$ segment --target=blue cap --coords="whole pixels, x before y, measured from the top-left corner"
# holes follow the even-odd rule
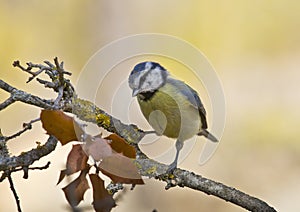
[[[147,67],[145,66],[151,65],[150,69],[154,69],[158,67],[162,70],[165,71],[167,70],[158,63],[150,61],[145,61],[147,62],[142,62],[136,65],[133,70],[132,69],[131,75],[137,73],[146,69]]]

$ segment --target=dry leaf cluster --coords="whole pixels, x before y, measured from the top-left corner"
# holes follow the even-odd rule
[[[48,134],[56,137],[62,145],[66,145],[75,141],[80,142],[80,144],[74,144],[68,155],[66,165],[66,169],[62,170],[59,177],[58,184],[67,176],[80,172],[79,176],[73,181],[63,188],[63,191],[69,204],[73,207],[77,206],[83,199],[83,197],[89,186],[88,180],[90,180],[93,188],[93,206],[96,211],[110,211],[112,207],[116,206],[115,202],[111,195],[105,188],[103,179],[99,175],[99,171],[111,178],[113,183],[138,184],[144,184],[144,183],[134,163],[135,153],[135,149],[124,141],[120,136],[113,134],[105,138],[101,138],[100,136],[93,136],[85,133],[84,128],[71,117],[59,110],[42,110],[40,117],[44,128]],[[94,162],[92,165],[88,164],[88,159],[90,156]],[[92,166],[96,168],[95,173],[92,173]]]

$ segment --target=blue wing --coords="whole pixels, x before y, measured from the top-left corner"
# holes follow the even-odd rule
[[[168,77],[170,78],[167,79],[169,83],[176,85],[181,93],[187,98],[189,102],[191,102],[194,107],[198,109],[202,125],[202,129],[207,129],[206,112],[204,107],[197,92],[192,88],[188,85],[182,81],[172,78]]]

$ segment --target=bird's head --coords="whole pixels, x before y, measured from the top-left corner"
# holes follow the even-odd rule
[[[139,93],[152,92],[159,89],[161,87],[166,83],[166,80],[168,75],[168,71],[158,63],[149,61],[147,62],[143,62],[136,65],[133,69],[129,77],[129,86],[133,91],[132,96],[135,96],[139,94]]]

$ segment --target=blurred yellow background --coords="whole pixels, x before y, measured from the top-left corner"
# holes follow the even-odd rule
[[[300,2],[295,0],[287,1],[274,0],[270,1],[240,1],[236,0],[222,1],[182,1],[160,0],[146,1],[134,0],[118,1],[114,0],[108,1],[42,1],[35,0],[21,1],[0,1],[0,78],[17,87],[38,95],[53,97],[51,92],[42,88],[35,82],[26,85],[27,75],[13,68],[11,64],[15,60],[40,63],[44,60],[51,60],[56,56],[65,62],[65,68],[73,73],[71,80],[75,82],[81,70],[89,58],[99,49],[110,42],[128,35],[148,32],[163,33],[179,37],[191,43],[204,52],[214,66],[222,82],[226,100],[226,125],[221,142],[215,155],[209,162],[200,167],[196,162],[202,147],[197,143],[190,156],[179,166],[191,170],[204,176],[227,184],[266,201],[280,211],[299,211],[300,173],[300,151],[299,136],[300,116],[300,94],[299,90],[300,74]],[[127,191],[118,201],[114,211],[151,211],[155,208],[159,211],[244,211],[238,207],[211,196],[185,188],[177,188],[165,191],[164,184],[153,180],[147,180],[145,186],[137,186],[134,191]],[[56,184],[59,172],[63,167],[68,147],[58,147],[56,151],[35,165],[43,165],[52,160],[51,168],[45,171],[29,171],[29,180],[22,179],[22,173],[12,174],[24,211],[66,211],[67,208],[63,193]],[[10,135],[22,127],[22,123],[37,118],[39,109],[18,103],[0,112],[0,127],[4,135]],[[47,137],[37,123],[34,131],[26,133],[23,138],[8,142],[13,155],[34,147],[37,140],[44,141]],[[4,181],[0,185],[0,211],[16,211],[16,206],[8,182]],[[84,205],[88,207],[91,193],[87,193]],[[0,101],[8,97],[7,93],[0,91]]]

